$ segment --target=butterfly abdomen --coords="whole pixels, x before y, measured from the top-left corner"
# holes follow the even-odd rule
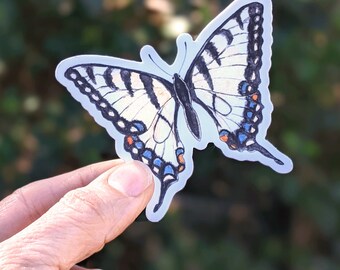
[[[175,94],[179,102],[182,106],[184,110],[185,118],[188,127],[190,131],[194,136],[196,139],[200,140],[201,136],[201,134],[200,127],[198,117],[196,112],[192,106],[192,98],[189,90],[187,84],[182,80],[178,74],[174,74],[174,88]]]

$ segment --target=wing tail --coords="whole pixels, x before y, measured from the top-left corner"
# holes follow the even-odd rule
[[[158,202],[154,205],[153,212],[155,213],[162,207],[168,190],[174,183],[178,182],[179,174],[185,170],[186,166],[184,155],[184,148],[178,147],[175,152],[178,165],[177,167],[170,163],[166,163],[160,159],[154,159],[154,166],[158,169],[154,172],[157,178],[160,179],[160,194],[158,198]]]
[[[262,146],[256,142],[255,143],[247,147],[247,150],[251,152],[253,151],[257,151],[259,152],[266,157],[271,159],[275,161],[278,165],[284,165],[284,162],[277,158],[273,155],[266,149]]]
[[[153,211],[155,213],[160,209],[163,204],[165,196],[164,196],[169,188],[173,183],[177,181],[177,179],[172,179],[167,181],[161,182],[161,187],[160,194],[164,194],[164,195],[159,197],[159,199],[158,203],[154,206]]]

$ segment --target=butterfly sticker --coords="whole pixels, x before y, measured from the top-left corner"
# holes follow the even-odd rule
[[[205,149],[208,143],[212,143],[220,149],[225,156],[239,160],[258,161],[280,173],[287,173],[293,169],[292,161],[266,140],[266,133],[271,121],[271,113],[273,109],[268,88],[271,59],[272,31],[272,5],[270,0],[235,0],[224,11],[208,24],[195,40],[188,34],[181,34],[177,39],[177,55],[172,65],[165,63],[151,46],[144,46],[140,51],[141,62],[132,61],[108,56],[90,55],[83,55],[71,57],[62,61],[56,69],[56,77],[93,117],[98,124],[104,127],[115,141],[116,153],[125,160],[139,160],[149,166],[155,177],[155,188],[153,196],[146,209],[146,216],[151,221],[159,221],[166,213],[174,195],[184,187],[193,170],[192,149]]]

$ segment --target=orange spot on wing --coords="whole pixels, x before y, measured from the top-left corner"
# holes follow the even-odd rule
[[[183,155],[184,154],[180,154],[177,158],[179,163],[184,164],[185,162]]]
[[[227,135],[222,135],[224,136],[220,136],[220,140],[224,142],[227,142],[229,138],[228,137]]]
[[[183,171],[185,167],[182,165],[181,165],[178,167],[178,171],[181,172]]]
[[[253,100],[256,101],[258,100],[258,95],[256,94],[255,93],[252,97]]]
[[[132,137],[130,136],[129,135],[126,139],[128,144],[130,145],[134,144],[132,143],[134,142]]]

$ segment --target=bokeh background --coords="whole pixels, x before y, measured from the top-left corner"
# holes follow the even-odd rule
[[[108,269],[180,269],[191,270],[210,269],[297,270],[304,269],[323,270],[340,269],[340,112],[340,2],[335,0],[274,0],[274,39],[270,90],[275,107],[272,124],[268,132],[268,139],[294,161],[294,171],[287,175],[280,175],[257,163],[240,162],[225,158],[212,144],[206,150],[194,152],[195,171],[184,190],[177,195],[166,217],[160,223],[136,222],[126,232],[100,252],[82,263],[87,266]],[[208,22],[228,5],[230,1],[206,0],[175,1],[157,0],[0,0],[0,198],[4,197],[17,188],[35,180],[48,177],[99,161],[116,158],[113,141],[54,78],[54,71],[58,62],[69,56],[87,53],[103,54],[138,60],[140,48],[147,43],[153,45],[164,59],[171,63],[176,55],[175,39],[180,32],[188,32],[196,36]]]

